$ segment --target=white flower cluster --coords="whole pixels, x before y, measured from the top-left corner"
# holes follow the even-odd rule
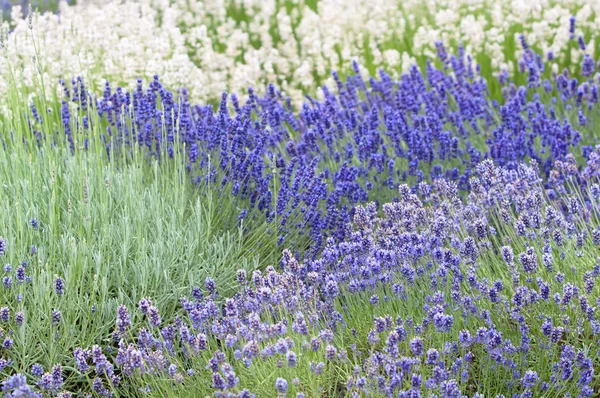
[[[262,93],[268,83],[273,83],[296,101],[301,101],[305,93],[314,93],[322,83],[331,85],[330,70],[347,71],[352,60],[357,60],[365,73],[381,66],[396,77],[419,59],[435,57],[435,41],[443,40],[450,49],[463,42],[467,52],[478,60],[487,56],[493,72],[502,69],[513,70],[520,51],[518,35],[524,33],[529,44],[554,53],[558,64],[569,58],[574,65],[583,56],[575,41],[569,43],[569,17],[576,15],[578,35],[583,34],[588,43],[586,51],[593,54],[595,46],[590,34],[599,21],[600,0],[570,0],[566,2],[542,0],[287,0],[283,2],[274,0],[138,0],[134,1],[88,0],[69,6],[62,1],[59,13],[37,15],[32,19],[22,17],[20,8],[14,6],[10,32],[3,40],[5,57],[0,60],[0,99],[12,82],[32,93],[43,80],[47,93],[57,89],[56,80],[81,76],[97,90],[107,79],[114,85],[134,86],[136,77],[148,79],[157,74],[169,88],[187,87],[194,101],[215,100],[224,89],[243,94],[250,85]]]
[[[594,56],[596,27],[600,19],[600,0],[574,0],[564,1],[542,0],[448,0],[444,1],[426,0],[426,9],[433,19],[433,23],[424,23],[417,28],[414,37],[413,53],[433,57],[435,49],[431,41],[438,39],[448,43],[463,43],[467,53],[476,56],[484,56],[489,59],[493,71],[504,69],[512,72],[522,52],[519,37],[523,33],[528,44],[534,46],[546,55],[550,52],[554,55],[554,68],[566,64],[570,58],[569,66],[576,70],[584,52]],[[575,17],[576,27],[572,41],[569,30],[571,16]],[[577,44],[578,36],[582,36],[586,44],[586,50],[581,50]],[[422,3],[422,1],[411,1],[409,7]]]

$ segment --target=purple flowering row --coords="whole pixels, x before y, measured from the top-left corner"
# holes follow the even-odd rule
[[[415,66],[396,82],[383,71],[366,81],[357,73],[343,79],[334,72],[335,92],[324,86],[321,101],[308,96],[298,113],[294,112],[291,102],[271,84],[262,98],[248,88],[248,100],[242,104],[236,95],[224,93],[219,106],[190,104],[186,89],[175,92],[164,87],[157,77],[144,89],[141,79],[136,90],[113,89],[107,81],[103,95],[95,97],[88,92],[81,77],[63,85],[64,96],[60,112],[67,145],[73,150],[88,150],[91,141],[100,140],[110,159],[130,159],[134,148],[142,149],[150,158],[180,159],[192,182],[201,186],[208,184],[235,198],[242,219],[268,221],[279,245],[294,245],[295,241],[310,242],[313,256],[321,250],[328,235],[343,240],[345,226],[352,218],[356,204],[374,200],[391,200],[399,183],[407,183],[415,189],[421,181],[443,178],[457,182],[460,190],[468,190],[473,167],[484,159],[491,159],[499,165],[515,169],[520,162],[535,158],[547,176],[556,160],[564,161],[570,151],[586,159],[592,151],[593,133],[592,122],[598,106],[598,80],[594,75],[596,64],[589,54],[583,59],[581,81],[565,72],[555,74],[545,69],[545,57],[533,52],[522,37],[523,54],[518,74],[511,79],[505,71],[494,81],[484,79],[478,65],[460,48],[457,55],[449,56],[441,42],[437,44],[439,60],[428,62],[422,70]],[[53,133],[44,131],[43,116],[32,106],[29,126],[40,145]],[[286,242],[286,236],[294,237],[294,241]]]
[[[475,166],[468,198],[461,198],[457,183],[443,179],[421,184],[417,195],[406,185],[399,186],[399,200],[382,204],[380,211],[374,203],[358,206],[341,242],[329,237],[319,257],[300,262],[286,249],[278,270],[271,266],[248,275],[241,269],[237,274],[238,291],[233,297],[221,297],[214,281],[207,277],[203,287],[193,288],[189,297],[181,297],[179,314],[162,314],[149,297],[140,299],[137,308],[117,307],[113,332],[103,343],[74,349],[72,362],[46,368],[36,363],[27,376],[10,373],[12,344],[4,340],[2,366],[9,375],[1,386],[8,396],[39,396],[43,393],[65,397],[80,390],[107,397],[139,387],[139,393],[154,393],[152,379],[167,380],[173,389],[205,383],[204,393],[220,397],[286,396],[317,396],[339,387],[348,396],[533,397],[560,390],[566,396],[591,397],[598,393],[594,379],[600,341],[600,322],[595,315],[600,299],[596,285],[600,270],[596,255],[600,242],[600,188],[597,177],[600,151],[597,147],[585,168],[567,173],[561,161],[549,173],[563,175],[548,195],[537,161],[507,169],[487,160]],[[19,328],[16,313],[13,320],[10,308],[1,308],[0,315],[9,336]],[[58,277],[53,286],[56,295],[64,295],[64,282]],[[252,375],[262,369],[268,369],[267,385]],[[60,324],[60,314],[51,316]]]

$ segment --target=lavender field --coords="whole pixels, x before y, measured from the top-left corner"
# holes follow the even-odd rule
[[[600,288],[595,284],[600,276],[600,3],[592,0],[401,0],[82,0],[74,1],[4,1],[0,45],[0,387],[4,397],[293,397],[579,398],[600,396],[600,309]]]

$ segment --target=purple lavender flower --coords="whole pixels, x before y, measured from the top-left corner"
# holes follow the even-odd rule
[[[121,335],[125,334],[128,327],[131,326],[131,322],[127,307],[123,305],[118,306],[117,315],[116,325],[118,330]],[[159,325],[154,325],[157,326]]]
[[[2,345],[3,348],[8,350],[9,349],[11,348],[13,344],[13,340],[11,338],[7,337],[6,337],[3,342]]]
[[[425,363],[429,365],[435,365],[438,363],[439,357],[439,351],[434,348],[432,348],[427,351],[426,355],[426,359]]]
[[[287,362],[287,366],[291,368],[296,366],[297,362],[297,358],[295,353],[292,351],[288,351],[286,355]]]
[[[310,347],[312,352],[317,352],[320,348],[321,344],[321,340],[316,337],[312,337],[310,341]]]
[[[63,385],[63,381],[62,368],[59,364],[55,365],[54,365],[51,371],[53,388],[57,391],[61,389]]]
[[[209,277],[208,276],[205,280],[205,287],[208,292],[212,295],[216,294],[216,287],[215,283],[213,279]]]
[[[10,319],[10,309],[7,307],[4,307],[0,308],[0,321],[3,323],[8,323]]]
[[[161,322],[161,318],[157,308],[153,306],[149,306],[147,310],[147,315],[150,322],[153,326],[158,327],[160,326]]]
[[[296,318],[292,325],[292,330],[296,333],[298,333],[304,335],[308,334],[308,326],[305,319],[304,315],[300,312],[296,313]]]
[[[18,266],[16,270],[16,278],[19,283],[21,283],[26,280],[26,275],[25,268],[21,266]]]
[[[170,364],[168,369],[168,373],[171,378],[174,378],[177,373],[177,366],[174,364]]]
[[[139,308],[142,313],[147,315],[148,313],[149,308],[152,306],[152,301],[148,298],[143,298],[139,301],[138,306]]]
[[[525,272],[530,274],[536,272],[538,267],[538,261],[537,256],[534,251],[530,246],[525,252],[519,255],[519,259],[522,265]]]
[[[424,340],[419,337],[414,337],[410,342],[409,344],[411,352],[416,356],[421,356],[423,353],[423,341]]]
[[[338,285],[336,281],[332,278],[329,278],[326,283],[325,285],[325,289],[324,291],[327,297],[334,298],[338,295],[339,291]]]
[[[569,19],[569,29],[570,39],[574,39],[575,35],[575,16],[571,16]]]
[[[325,367],[325,363],[323,362],[319,362],[313,367],[311,364],[311,369],[315,374],[316,375],[321,375],[323,372]]]
[[[584,54],[584,58],[582,64],[582,75],[585,76],[590,76],[594,73],[595,69],[595,65],[594,61],[589,54]]]
[[[24,375],[18,373],[14,375],[8,377],[8,379],[2,382],[2,390],[8,395],[16,397],[33,397],[37,398],[40,397],[40,394],[34,392],[34,390],[27,384],[26,379]],[[12,392],[12,394],[9,393]]]
[[[236,275],[237,280],[240,285],[245,286],[247,282],[246,271],[242,269],[238,269],[240,270],[237,270]]]
[[[578,38],[578,43],[580,50],[584,51],[586,50],[586,46],[585,42],[583,38],[584,37],[580,35]]]
[[[532,388],[536,385],[539,380],[538,373],[532,370],[527,370],[524,375],[522,379],[522,383],[524,387],[528,388]]]
[[[59,277],[57,277],[55,281],[55,290],[56,294],[61,295],[65,294],[64,293],[64,284],[63,280]]]
[[[437,312],[433,317],[434,324],[437,331],[442,332],[446,332],[450,331],[453,325],[454,321],[454,317],[451,315],[444,314],[443,312]]]
[[[275,383],[275,387],[278,393],[281,394],[285,395],[287,393],[288,387],[288,383],[286,379],[282,378],[277,378],[276,382]]]
[[[501,253],[502,253],[502,257],[506,263],[507,264],[512,264],[515,258],[513,252],[512,247],[508,246],[502,246]]]
[[[37,364],[32,365],[31,372],[33,376],[37,377],[41,377],[44,372],[44,368],[39,364],[35,363]]]
[[[21,312],[16,312],[15,315],[15,324],[18,326],[22,326],[22,325],[24,321],[24,314]]]
[[[84,373],[88,371],[89,369],[89,365],[87,364],[87,360],[90,356],[90,352],[88,350],[84,350],[80,348],[76,348],[73,353],[77,366],[80,372]]]
[[[257,356],[259,352],[259,348],[257,342],[254,340],[250,340],[243,348],[243,353],[246,358],[250,358],[251,359]]]
[[[99,396],[104,397],[110,397],[112,396],[112,392],[105,387],[104,386],[101,379],[97,377],[93,379],[92,386],[93,389]]]
[[[55,327],[58,326],[61,320],[61,312],[58,310],[54,310],[52,313],[52,320],[53,324]]]
[[[327,360],[331,361],[335,359],[336,359],[338,350],[333,346],[334,345],[328,344],[325,349],[326,356]]]

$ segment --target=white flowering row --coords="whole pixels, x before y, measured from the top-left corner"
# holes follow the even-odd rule
[[[81,76],[98,87],[107,79],[113,83],[132,86],[138,76],[147,79],[156,73],[171,88],[188,87],[194,100],[204,101],[217,98],[224,89],[240,93],[253,85],[261,93],[267,83],[273,83],[297,101],[329,79],[331,70],[347,70],[352,59],[369,68],[383,67],[394,76],[404,71],[418,59],[435,57],[435,40],[441,40],[453,46],[462,41],[468,54],[489,59],[493,72],[504,68],[511,71],[520,50],[514,37],[523,32],[529,43],[545,51],[553,51],[559,64],[569,59],[574,66],[583,54],[573,41],[569,42],[569,17],[577,15],[577,35],[583,34],[588,43],[587,52],[594,53],[595,47],[591,35],[599,21],[600,0],[511,0],[288,0],[284,2],[272,0],[149,0],[127,1],[80,1],[72,6],[62,3],[58,14],[34,15],[31,28],[29,20],[22,17],[19,7],[13,7],[12,28],[5,39],[5,56],[0,62],[0,98],[4,98],[11,80],[30,91],[43,80],[47,90],[56,89],[56,80]]]

